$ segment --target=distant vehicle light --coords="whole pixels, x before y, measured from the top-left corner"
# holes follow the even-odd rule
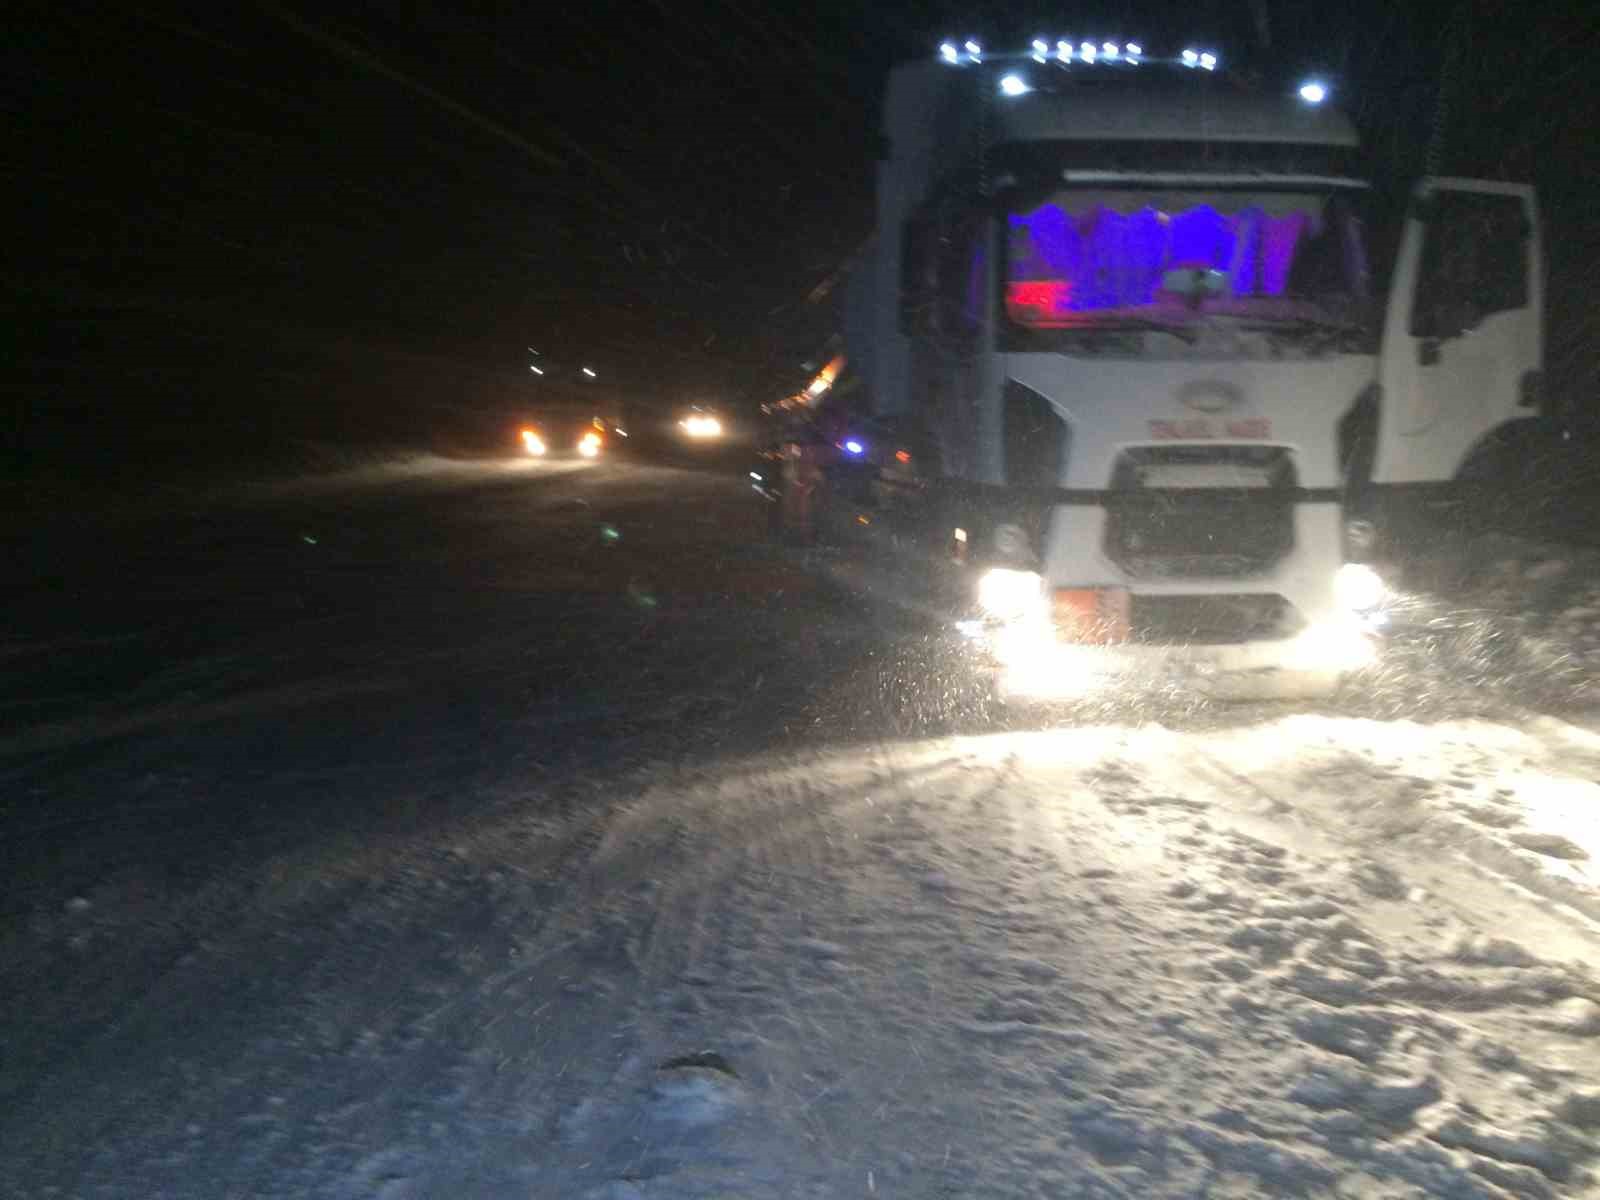
[[[1214,71],[1218,64],[1218,60],[1215,54],[1209,53],[1201,53],[1199,63],[1202,68],[1208,71]]]
[[[577,445],[577,450],[580,455],[587,458],[593,458],[599,455],[602,445],[602,439],[598,433],[591,430],[583,434]]]
[[[843,444],[843,448],[849,453],[855,455],[859,455],[863,453],[865,449],[864,444],[855,439],[848,439]]]
[[[534,456],[543,456],[547,450],[546,444],[536,431],[530,430],[523,430],[521,435],[523,443],[528,454]]]
[[[748,473],[750,478],[758,482],[764,482],[764,476],[758,472],[751,471]]]
[[[910,464],[912,457],[908,450],[900,449],[895,452],[895,459],[902,464]]]
[[[965,48],[968,53],[972,55],[977,55],[981,53],[981,46],[974,41],[968,40],[965,44]]]
[[[1073,56],[1073,44],[1068,40],[1062,40],[1057,43],[1057,55],[1061,62],[1070,62]]]
[[[1019,96],[1027,93],[1032,90],[1023,78],[1015,74],[1008,74],[1001,79],[1000,86],[1002,93],[1008,96]]]
[[[1131,60],[1136,60],[1143,55],[1142,45],[1134,43],[1129,43],[1126,47],[1126,56]]]
[[[584,375],[590,378],[596,378],[596,372],[591,368],[586,366],[581,369]]]
[[[1327,88],[1323,83],[1316,81],[1308,81],[1299,88],[1299,98],[1308,105],[1319,105],[1327,99]]]
[[[1191,49],[1185,49],[1181,55],[1181,60],[1184,65],[1190,67],[1194,67],[1198,65],[1199,61],[1199,54],[1195,51]]]
[[[959,62],[959,52],[955,46],[948,41],[940,45],[940,53],[945,62],[954,63]]]
[[[1105,42],[1101,48],[1101,52],[1106,59],[1114,60],[1118,59],[1121,53],[1119,45],[1113,42]]]
[[[530,370],[538,375],[545,375],[543,369],[536,365],[530,365]]]
[[[1049,47],[1047,42],[1043,39],[1036,38],[1032,42],[1032,48],[1037,52],[1043,53],[1048,51]]]
[[[1098,52],[1096,46],[1090,42],[1082,42],[1079,48],[1080,55],[1085,62],[1092,63],[1096,61]]]
[[[723,426],[719,419],[711,415],[696,413],[685,418],[679,423],[688,437],[696,439],[712,439],[722,436]]]

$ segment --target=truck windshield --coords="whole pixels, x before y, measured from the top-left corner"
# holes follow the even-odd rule
[[[1193,332],[1219,317],[1288,330],[1363,324],[1368,315],[1367,265],[1357,220],[1345,195],[1302,192],[1195,192],[1099,189],[1062,191],[1036,206],[1007,212],[1004,314],[1011,327],[1037,331],[1148,329],[1155,325]]]

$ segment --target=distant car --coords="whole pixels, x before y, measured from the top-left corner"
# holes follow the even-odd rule
[[[605,454],[618,432],[613,424],[599,416],[587,413],[544,412],[524,424],[519,431],[519,439],[525,453],[534,457],[575,457],[595,460]]]
[[[679,435],[691,442],[700,444],[720,442],[726,433],[725,424],[721,418],[712,412],[697,406],[689,410],[678,422]]]

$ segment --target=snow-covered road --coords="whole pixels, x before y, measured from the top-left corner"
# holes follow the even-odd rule
[[[90,828],[16,861],[3,937],[6,1020],[0,1026],[0,1195],[22,1197],[327,1197],[333,1200],[742,1200],[843,1197],[1486,1197],[1600,1197],[1600,787],[1600,566],[1592,556],[1484,538],[1415,560],[1382,665],[1327,704],[1230,708],[1183,697],[1114,695],[1052,715],[997,713],[946,641],[826,592],[827,560],[744,549],[728,532],[735,489],[668,472],[626,471],[425,496],[427,503],[326,512],[316,527],[260,517],[233,573],[150,577],[159,594],[228,609],[233,628],[150,680],[11,734],[30,802],[9,812]],[[328,610],[281,630],[259,574]],[[386,698],[381,705],[311,705],[311,684],[350,678]],[[299,726],[271,726],[262,710],[288,679]],[[226,700],[228,725],[200,722],[206,697]],[[259,778],[217,764],[235,754],[261,764]]]
[[[84,1196],[635,1197],[1534,1197],[1591,1195],[1600,1124],[1600,982],[1595,979],[1600,736],[1557,720],[1421,725],[1300,715],[1230,728],[1094,727],[914,743],[654,780],[599,824],[566,825],[511,810],[449,846],[380,853],[312,886],[287,878],[260,902],[260,923],[175,966],[160,990],[39,1094],[4,1146],[15,1194]]]

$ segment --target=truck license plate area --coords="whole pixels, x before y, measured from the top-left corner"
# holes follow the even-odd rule
[[[1131,632],[1129,592],[1125,588],[1100,587],[1096,588],[1059,588],[1053,593],[1052,614],[1057,636],[1061,641],[1079,644],[1112,644],[1126,642]]]

